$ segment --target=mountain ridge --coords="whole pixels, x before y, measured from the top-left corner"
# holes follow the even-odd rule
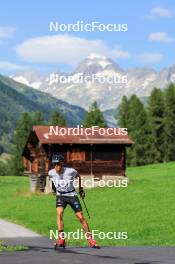
[[[110,109],[114,109],[118,107],[124,94],[128,96],[135,94],[139,97],[148,97],[154,87],[158,87],[163,90],[170,82],[175,82],[175,65],[168,68],[164,68],[157,72],[152,68],[147,66],[130,68],[126,70],[123,69],[111,59],[101,55],[91,54],[81,61],[72,73],[62,73],[59,71],[56,73],[51,73],[45,76],[38,74],[38,76],[32,80],[27,77],[27,73],[20,75],[17,74],[11,77],[13,79],[19,82],[27,82],[29,86],[31,86],[36,89],[47,93],[70,104],[76,105],[84,108],[87,110],[93,101],[97,101],[100,108],[104,111]],[[95,80],[91,79],[90,81],[81,83],[77,81],[80,76],[83,78],[89,75],[95,78]],[[100,80],[106,78],[114,78],[120,81],[118,82],[113,82],[112,84],[108,82],[100,83]],[[58,82],[51,82],[50,79],[51,74],[57,74]],[[67,84],[58,81],[63,74]],[[121,81],[123,78],[127,79],[126,82]],[[26,80],[22,80],[23,77]]]

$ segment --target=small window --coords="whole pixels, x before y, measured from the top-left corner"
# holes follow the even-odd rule
[[[113,160],[111,161],[120,160],[122,156],[122,153],[121,148],[116,147],[118,146],[108,145],[94,145],[92,149],[92,160],[97,161],[108,161]]]

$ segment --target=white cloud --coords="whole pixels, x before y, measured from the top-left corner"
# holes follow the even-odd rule
[[[5,27],[1,26],[0,27],[0,39],[7,38],[11,38],[15,32],[16,30],[16,28],[11,26],[3,26]]]
[[[159,53],[144,53],[136,55],[136,59],[143,63],[156,63],[160,62],[163,58],[163,54]]]
[[[68,35],[56,35],[52,36],[45,36],[33,38],[29,39],[18,45],[15,48],[17,53],[22,59],[30,62],[58,64],[61,63],[65,64],[74,65],[83,59],[91,53],[96,53],[104,55],[111,57],[120,58],[127,58],[131,55],[127,52],[122,50],[119,46],[112,48],[106,45],[103,41],[99,40],[89,40],[82,38],[77,37]]]
[[[169,9],[158,6],[156,7],[155,7],[150,10],[150,14],[145,17],[149,19],[164,18],[171,18],[173,16],[173,12]]]
[[[123,51],[122,51],[119,46],[117,50],[117,47],[116,50],[111,50],[109,53],[109,55],[107,54],[109,57],[121,58],[126,59],[124,58],[129,58],[131,56],[129,52]]]
[[[168,43],[173,42],[175,41],[175,38],[168,36],[169,35],[165,32],[154,32],[150,34],[148,38],[148,40],[158,42]]]
[[[24,66],[18,65],[14,63],[12,63],[8,61],[0,61],[0,69],[4,70],[8,70],[6,71],[11,70],[16,70],[14,71],[19,70],[25,69],[24,68]]]

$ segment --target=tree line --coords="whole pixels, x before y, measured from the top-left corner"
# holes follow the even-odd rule
[[[35,112],[31,113],[25,112],[21,114],[17,123],[16,128],[13,134],[12,138],[11,151],[10,149],[11,158],[9,162],[7,164],[3,162],[0,162],[0,175],[18,175],[22,174],[24,170],[23,163],[21,155],[29,135],[32,129],[32,126],[37,125],[49,125],[68,126],[64,117],[59,111],[55,110],[51,114],[49,121],[46,121],[43,116],[42,112]],[[103,127],[107,126],[106,122],[103,116],[103,114],[98,107],[97,103],[95,101],[91,106],[83,122],[84,127],[89,127],[95,125],[100,125],[98,126]]]
[[[145,105],[135,94],[129,97],[123,96],[121,103],[116,112],[116,126],[120,127],[124,127],[128,129],[128,133],[130,137],[135,143],[129,148],[127,148],[127,164],[130,166],[136,166],[154,163],[166,162],[175,160],[175,84],[170,84],[164,91],[157,88],[153,89]],[[5,164],[0,163],[0,175],[6,174],[19,175],[23,172],[23,165],[21,157],[21,154],[33,125],[52,125],[67,126],[66,121],[62,114],[55,110],[52,113],[49,121],[45,121],[41,112],[27,113],[22,113],[19,119],[13,135],[11,147],[11,155],[10,166],[5,167]],[[96,126],[103,127],[108,127],[103,114],[95,101],[90,107],[85,117],[85,120],[81,123],[86,127]]]
[[[133,166],[172,161],[175,161],[175,84],[170,84],[165,90],[161,90],[157,88],[153,89],[148,99],[148,101],[145,106],[135,94],[128,98],[124,96],[120,105],[118,115],[117,117],[118,121],[118,125],[121,127],[127,127],[129,135],[133,140],[134,142],[133,146],[127,150],[127,161],[128,165]]]

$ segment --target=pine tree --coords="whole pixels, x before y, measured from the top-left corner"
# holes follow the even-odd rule
[[[20,175],[23,171],[24,167],[23,169],[22,156],[22,151],[26,143],[26,141],[28,137],[31,130],[32,124],[32,120],[29,114],[27,113],[22,113],[18,121],[17,126],[15,130],[13,135],[11,152],[12,156],[11,165],[12,174],[15,175]]]
[[[128,163],[133,166],[142,165],[146,164],[151,163],[152,159],[150,148],[151,144],[150,127],[150,125],[148,119],[147,113],[142,102],[140,100],[136,95],[132,95],[130,99],[129,100],[129,108],[128,123],[126,127],[128,128],[128,132],[134,142],[134,145],[129,149],[128,150]]]
[[[175,86],[174,84],[170,84],[168,88],[166,89],[165,94],[165,134],[166,132],[165,139],[165,160],[168,161],[175,161]]]
[[[86,127],[96,126],[103,127],[107,127],[107,125],[102,112],[101,111],[98,107],[96,100],[95,102],[93,102],[90,108],[88,113],[87,113],[83,124],[85,128]]]
[[[62,114],[61,114],[57,111],[53,111],[55,112],[52,112],[50,121],[50,125],[54,125],[57,126],[55,125],[60,126],[66,126],[66,121]]]
[[[119,127],[127,128],[128,124],[129,116],[129,101],[127,97],[125,96],[123,96],[122,99],[121,104],[119,106],[118,112],[115,117],[117,121],[117,123],[121,126]]]
[[[35,125],[44,125],[45,124],[42,112],[37,111],[33,113],[32,116],[32,123],[33,127]]]
[[[155,163],[159,162],[163,162],[164,158],[165,144],[165,138],[164,119],[165,111],[164,96],[163,92],[160,89],[154,88],[149,98],[149,107],[148,105],[149,116],[151,128],[152,142],[152,147],[151,145],[153,157]]]

